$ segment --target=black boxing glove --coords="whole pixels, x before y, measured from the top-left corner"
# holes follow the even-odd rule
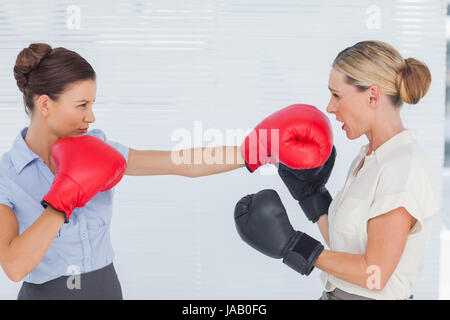
[[[305,275],[309,275],[314,268],[314,264],[324,247],[321,243],[308,235],[302,232],[294,230],[290,222],[285,209],[276,191],[267,189],[244,197],[236,204],[234,213],[236,229],[242,240],[255,249],[270,257],[278,259],[282,258],[284,263],[301,274]]]
[[[293,169],[288,167],[281,163],[279,163],[278,172],[279,175],[287,187],[294,199],[298,201],[300,206],[308,219],[314,223],[318,221],[321,215],[328,213],[329,206],[332,201],[332,198],[325,185],[329,178],[333,169],[336,156],[336,150],[333,145],[332,151],[327,161],[320,167],[309,169]]]

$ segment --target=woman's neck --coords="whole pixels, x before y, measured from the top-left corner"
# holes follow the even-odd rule
[[[28,147],[44,161],[48,165],[53,165],[53,160],[51,156],[51,149],[53,145],[57,140],[57,137],[50,134],[47,128],[43,126],[33,122],[31,122],[28,128],[26,135],[24,139]]]

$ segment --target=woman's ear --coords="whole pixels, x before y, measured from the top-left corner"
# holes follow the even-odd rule
[[[374,85],[368,88],[368,105],[372,107],[376,107],[381,100],[381,91],[379,87]]]
[[[48,117],[49,113],[49,104],[51,101],[50,97],[47,95],[41,95],[36,98],[35,99],[35,105],[39,111],[40,114],[44,117]]]

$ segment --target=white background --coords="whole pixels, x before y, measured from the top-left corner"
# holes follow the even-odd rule
[[[391,1],[363,1],[359,0],[327,1],[256,0],[214,1],[29,1],[1,0],[0,6],[0,153],[8,151],[15,137],[28,122],[12,72],[17,53],[32,42],[44,42],[76,51],[89,61],[98,74],[98,90],[95,106],[96,123],[91,128],[102,128],[108,138],[137,149],[171,150],[178,143],[170,138],[175,130],[184,128],[194,136],[194,121],[200,121],[204,130],[249,129],[275,110],[294,103],[311,103],[324,112],[329,99],[328,78],[331,63],[339,51],[362,40],[381,40],[390,43],[406,57],[413,57],[425,62],[431,70],[433,81],[429,94],[416,106],[403,105],[402,116],[405,127],[416,131],[419,143],[431,158],[437,177],[437,190],[442,197],[445,99],[445,28],[447,1]],[[122,286],[124,299],[318,299],[322,291],[317,268],[309,277],[301,276],[277,260],[264,256],[241,241],[235,229],[233,217],[234,204],[244,195],[269,187],[278,191],[295,227],[319,239],[320,235],[315,225],[309,223],[277,175],[249,174],[244,168],[223,174],[193,179],[175,176],[125,177],[117,187],[111,234],[116,256],[114,261]],[[440,266],[440,233],[442,216],[440,212],[435,218],[427,249],[425,267],[413,293],[417,299],[436,299],[447,291],[442,275],[447,265]],[[333,196],[343,187],[349,166],[361,146],[367,143],[365,136],[350,142],[331,115],[338,155],[328,186]],[[0,299],[15,299],[20,285],[10,281],[0,271]],[[240,141],[209,141],[199,136],[198,144],[191,147],[226,144],[237,145]]]

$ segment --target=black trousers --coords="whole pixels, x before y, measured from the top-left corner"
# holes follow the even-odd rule
[[[369,298],[349,293],[346,292],[336,287],[333,291],[329,292],[323,291],[322,296],[318,299],[321,300],[375,300],[370,298]]]
[[[123,300],[121,286],[116,273],[113,263],[101,269],[94,271],[77,275],[60,277],[41,284],[37,284],[29,283],[24,281],[17,297],[18,300]]]

